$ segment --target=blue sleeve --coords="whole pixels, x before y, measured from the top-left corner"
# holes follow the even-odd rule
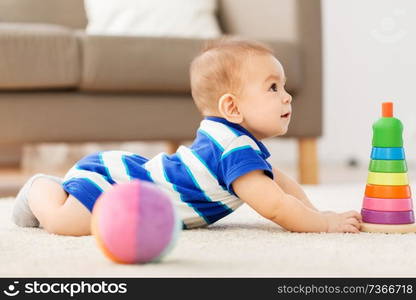
[[[264,159],[260,151],[261,150],[255,150],[251,145],[246,145],[244,146],[236,147],[231,150],[225,151],[220,161],[219,166],[222,173],[223,180],[229,192],[237,196],[234,191],[232,187],[232,183],[239,177],[248,173],[255,170],[263,170],[265,174],[272,179],[274,178],[272,170],[272,166]]]

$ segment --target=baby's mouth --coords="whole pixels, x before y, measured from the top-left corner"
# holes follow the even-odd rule
[[[290,116],[290,112],[287,113],[282,115],[281,114],[281,118],[288,118]]]

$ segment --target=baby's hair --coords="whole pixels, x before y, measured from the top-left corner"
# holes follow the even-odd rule
[[[252,54],[265,55],[273,55],[273,51],[266,45],[257,41],[236,38],[224,37],[219,39],[207,41],[201,51],[193,60],[190,67],[190,76],[192,96],[197,107],[203,115],[209,114],[216,111],[218,100],[221,96],[227,93],[231,93],[236,95],[240,94],[243,83],[242,72],[243,65]]]

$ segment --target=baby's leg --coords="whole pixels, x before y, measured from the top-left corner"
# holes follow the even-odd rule
[[[32,186],[28,194],[28,200],[29,206],[43,228],[49,232],[62,235],[69,235],[78,236],[91,234],[90,229],[91,214],[89,210],[81,204],[81,202],[71,195],[68,195],[59,183],[43,178],[39,178],[33,182]]]

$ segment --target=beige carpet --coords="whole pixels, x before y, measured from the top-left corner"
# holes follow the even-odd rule
[[[107,260],[96,246],[93,237],[66,237],[51,235],[39,229],[29,229],[19,228],[10,222],[10,216],[13,198],[0,199],[0,277],[7,277],[165,277],[398,277],[416,277],[416,234],[394,235],[361,233],[357,234],[302,234],[285,232],[276,225],[262,218],[245,205],[231,215],[208,228],[182,232],[175,248],[162,262],[143,265],[118,265]],[[360,210],[363,185],[337,185],[306,186],[305,190],[319,209],[340,211],[353,209]]]

